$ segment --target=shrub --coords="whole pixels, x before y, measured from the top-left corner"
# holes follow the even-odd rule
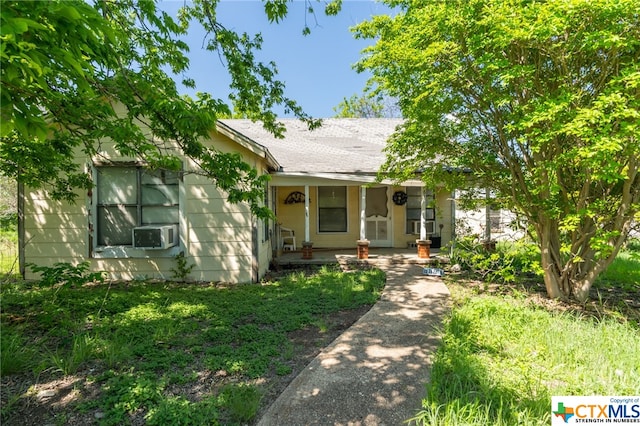
[[[46,266],[39,266],[31,263],[27,264],[32,272],[41,274],[40,286],[49,287],[59,284],[68,287],[80,286],[86,283],[95,281],[102,282],[105,280],[102,272],[88,272],[90,267],[90,262],[86,261],[74,266],[69,263],[59,262],[50,267]]]
[[[539,275],[541,272],[539,248],[532,243],[522,242],[511,243],[501,242],[497,244],[495,250],[488,249],[474,237],[464,237],[457,240],[453,249],[451,261],[460,265],[462,269],[469,271],[487,282],[512,282],[518,275],[527,274]]]

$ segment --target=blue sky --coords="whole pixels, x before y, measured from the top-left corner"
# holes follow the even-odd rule
[[[306,3],[298,0],[289,2],[289,15],[279,23],[269,23],[265,15],[262,2],[255,0],[222,0],[218,7],[218,20],[227,28],[251,34],[262,33],[264,40],[262,50],[257,56],[264,61],[276,61],[280,78],[286,85],[286,95],[299,103],[305,111],[315,117],[330,117],[336,113],[332,110],[343,98],[362,92],[368,78],[368,74],[358,74],[351,67],[358,59],[362,49],[373,42],[372,40],[355,40],[349,28],[375,15],[388,13],[388,7],[373,1],[361,1],[345,0],[340,14],[331,17],[324,15],[324,3],[312,0],[310,4],[315,10],[315,17],[305,13]],[[204,32],[191,30],[186,40],[191,50],[190,55],[191,65],[187,75],[196,81],[198,91],[210,92],[216,98],[227,99],[229,79],[216,54],[202,49]],[[165,1],[160,6],[169,12],[174,12],[182,5],[183,1]],[[302,30],[306,24],[311,28],[311,34],[303,37]],[[186,89],[184,93],[193,93]]]

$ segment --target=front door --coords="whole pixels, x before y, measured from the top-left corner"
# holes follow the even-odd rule
[[[366,206],[365,210],[366,222],[366,237],[370,242],[370,246],[381,247],[392,247],[391,234],[391,212],[388,193],[388,187],[374,187],[366,189]]]

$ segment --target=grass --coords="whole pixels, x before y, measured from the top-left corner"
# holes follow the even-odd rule
[[[628,306],[619,311],[612,301],[594,301],[588,306],[572,306],[537,297],[516,284],[499,286],[494,292],[485,291],[485,286],[449,277],[447,284],[452,293],[453,305],[451,313],[444,324],[442,344],[436,354],[422,409],[411,422],[418,425],[547,425],[551,423],[551,395],[640,395],[640,365],[637,360],[640,350],[639,315]],[[598,280],[595,286],[598,290],[617,289],[619,303],[630,297],[637,298],[640,287],[640,246],[630,245]]]
[[[70,376],[87,385],[59,416],[88,415],[92,422],[96,412],[102,425],[126,424],[141,417],[146,424],[245,424],[257,414],[265,387],[260,385],[266,376],[290,374],[293,349],[287,333],[330,322],[333,312],[375,303],[384,285],[384,273],[374,270],[344,273],[335,268],[324,268],[312,274],[294,273],[279,280],[261,285],[227,286],[161,283],[133,283],[54,287],[43,287],[16,282],[4,282],[1,289],[2,355],[2,375],[18,374],[32,378],[34,382]],[[21,399],[27,398],[28,391],[20,395],[4,395],[12,403],[2,406],[2,421],[11,423]],[[197,394],[184,394],[178,390],[186,385],[198,390]]]
[[[11,227],[0,228],[0,275],[12,273],[17,273],[18,264],[17,262],[18,252],[17,248],[18,244],[17,231]]]
[[[521,298],[505,296],[471,294],[459,284],[450,284],[455,303],[451,314],[444,327],[443,342],[436,355],[422,410],[414,420],[417,425],[547,425],[551,423],[551,395],[640,395],[640,365],[637,360],[640,349],[640,334],[635,326],[612,319],[597,320],[569,312],[550,312]]]
[[[640,291],[640,246],[636,250],[635,246],[633,250],[627,249],[620,252],[609,268],[600,275],[595,283],[596,287],[620,287],[630,291],[635,290]]]
[[[294,273],[275,282],[243,286],[185,285],[137,282],[126,284],[44,288],[8,280],[1,285],[1,376],[18,375],[33,377],[34,384],[45,377],[81,377],[78,396],[47,422],[57,424],[80,414],[105,426],[141,422],[150,425],[179,424],[247,424],[255,418],[265,393],[264,377],[290,374],[294,348],[287,333],[311,327],[325,333],[330,325],[332,313],[376,302],[385,279],[380,271],[341,272],[326,267],[314,274]],[[435,356],[431,377],[421,411],[411,422],[421,425],[550,425],[551,395],[640,395],[640,335],[637,322],[604,308],[597,318],[575,308],[548,309],[516,285],[498,295],[490,292],[474,293],[463,283],[449,281],[453,302],[452,311],[443,328],[443,343]],[[596,290],[618,289],[637,296],[640,285],[640,245],[630,244],[596,283]],[[2,422],[11,423],[23,402],[33,410],[32,388],[10,393],[3,389]],[[196,395],[180,391],[184,386],[199,390]]]

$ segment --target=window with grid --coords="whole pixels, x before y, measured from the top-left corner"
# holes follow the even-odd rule
[[[134,227],[145,225],[160,224],[179,224],[179,172],[162,170],[158,171],[151,171],[137,166],[105,166],[96,168],[97,174],[97,209],[96,234],[98,246],[132,246],[132,231]]]
[[[318,228],[319,232],[347,232],[347,190],[346,186],[331,186],[329,187],[318,187]]]
[[[491,232],[503,232],[502,219],[502,213],[501,215],[502,210],[497,208],[493,208],[493,205],[489,208]]]
[[[407,187],[406,190],[407,195],[406,210],[406,234],[415,234],[416,229],[419,229],[419,225],[421,218],[421,201],[423,188],[419,187]],[[425,193],[427,204],[426,213],[425,211],[427,221],[435,221],[435,209],[432,207],[434,199],[433,192],[428,189]],[[427,229],[431,229],[428,226]]]

